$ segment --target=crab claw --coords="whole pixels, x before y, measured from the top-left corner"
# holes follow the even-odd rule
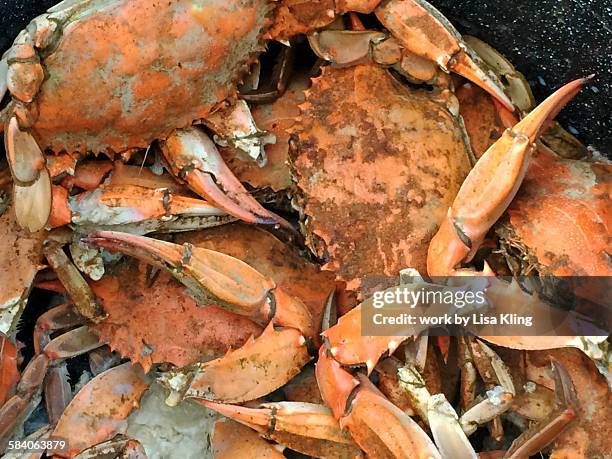
[[[252,338],[241,347],[217,359],[164,373],[159,379],[160,383],[173,391],[166,403],[173,405],[185,398],[197,398],[228,403],[240,403],[256,399],[272,392],[285,384],[293,377],[299,373],[301,368],[310,360],[305,338],[296,330],[288,328],[276,330],[271,323],[257,339]]]
[[[75,196],[69,197],[65,188],[58,186],[53,186],[53,209],[48,225],[55,227],[72,223],[80,225],[105,226],[125,225],[139,223],[149,220],[170,220],[176,217],[200,217],[207,220],[206,225],[211,226],[227,222],[228,218],[224,212],[203,200],[178,195],[165,188],[153,189],[131,185],[110,185],[81,193]]]
[[[325,345],[321,348],[316,370],[317,379],[322,397],[331,408],[341,427],[348,429],[356,443],[369,455],[373,457],[415,458],[441,458],[440,454],[428,435],[410,417],[384,397],[364,375],[357,375],[357,379],[340,367],[339,363],[332,359]]]
[[[350,435],[341,429],[329,408],[318,404],[298,402],[285,402],[261,404],[259,408],[249,408],[240,406],[216,403],[198,399],[199,403],[257,431],[263,436],[304,454],[316,457],[362,457],[362,453],[354,443]]]
[[[195,127],[182,130],[178,130],[167,139],[161,143],[162,152],[173,174],[180,178],[185,180],[191,189],[228,213],[246,222],[254,224],[277,224],[288,229],[293,229],[289,222],[262,207],[247,191],[226,165],[212,140],[203,132]]]
[[[462,274],[456,267],[464,261],[469,261],[480,245],[489,229],[501,216],[516,194],[523,180],[534,144],[539,133],[544,125],[555,117],[561,109],[583,86],[590,78],[576,80],[567,84],[555,92],[512,128],[507,130],[480,158],[462,185],[439,230],[430,243],[427,263],[429,276],[438,276]]]
[[[273,280],[264,276],[245,262],[225,254],[186,243],[181,245],[126,233],[106,231],[99,231],[93,233],[83,241],[99,246],[131,255],[155,266],[168,269],[177,279],[190,289],[190,293],[200,302],[206,304],[213,297],[219,305],[231,311],[266,323],[271,320],[277,325],[296,329],[306,336],[311,337],[315,336],[315,325],[309,310],[300,300],[289,295],[277,286]]]
[[[452,71],[464,77],[481,87],[506,107],[509,111],[514,111],[514,106],[503,90],[503,86],[494,73],[485,70],[486,66],[468,46],[462,39],[459,33],[440,12],[424,0],[392,0],[385,3],[376,10],[376,16],[382,23],[401,43],[406,49],[414,54],[435,62],[445,71]]]

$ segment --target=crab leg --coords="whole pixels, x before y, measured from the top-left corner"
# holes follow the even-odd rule
[[[47,241],[44,247],[44,253],[49,263],[57,275],[62,284],[66,289],[75,306],[81,315],[95,323],[100,322],[105,316],[105,314],[90,288],[77,269],[68,258],[64,252],[60,244],[53,241]]]
[[[512,128],[507,130],[482,156],[471,171],[461,187],[447,216],[431,242],[428,253],[428,272],[430,276],[458,275],[465,271],[457,268],[462,262],[469,261],[482,242],[489,229],[501,216],[516,194],[524,177],[535,141],[541,129],[546,122],[554,118],[561,109],[582,87],[589,79],[576,80],[560,88]]]
[[[225,147],[230,146],[244,153],[261,167],[265,166],[267,161],[264,145],[269,144],[274,144],[276,141],[275,135],[258,129],[246,101],[238,99],[229,108],[220,110],[206,117],[204,121],[208,127],[216,133],[214,137],[215,142],[220,145]]]
[[[35,232],[43,228],[47,222],[51,211],[51,183],[49,174],[45,166],[45,160],[41,150],[35,140],[29,132],[21,130],[16,116],[12,116],[5,127],[5,148],[9,165],[14,182],[15,213],[18,223],[31,232]]]
[[[84,318],[71,305],[65,304],[53,308],[44,313],[38,318],[34,331],[34,347],[37,355],[43,353],[51,342],[50,335],[54,332],[79,325],[84,322]],[[66,363],[61,360],[54,364],[50,364],[44,382],[43,390],[45,395],[45,401],[50,423],[54,425],[59,419],[65,408],[72,398],[72,394],[68,378]],[[51,352],[55,344],[49,348]]]
[[[553,374],[555,381],[555,393],[557,400],[558,408],[546,418],[525,432],[514,441],[504,457],[510,459],[518,459],[534,455],[552,442],[569,424],[576,416],[577,395],[572,381],[566,369],[556,359],[552,359]]]
[[[78,225],[105,226],[117,226],[134,224],[152,220],[166,221],[178,217],[199,217],[202,221],[199,227],[206,227],[220,225],[232,220],[226,213],[203,200],[178,195],[165,188],[152,189],[131,185],[110,185],[69,197],[65,188],[58,186],[53,186],[53,209],[49,222],[49,226],[56,227],[73,223]]]
[[[291,230],[291,225],[285,220],[262,207],[246,190],[225,164],[215,145],[205,133],[196,128],[175,131],[170,137],[161,143],[163,154],[173,174],[180,178],[185,180],[192,190],[223,210],[246,222],[256,224],[277,224]]]
[[[40,402],[40,389],[47,371],[48,363],[47,357],[43,355],[39,355],[31,360],[24,371],[21,379],[16,388],[16,392],[0,409],[0,452],[3,452],[8,442],[16,430]]]
[[[298,402],[263,403],[259,408],[250,408],[233,405],[223,404],[196,399],[199,403],[257,431],[263,436],[309,456],[320,457],[362,457],[362,453],[352,440],[349,434],[341,430],[337,420],[333,416],[329,408],[317,404]]]
[[[0,332],[0,406],[2,406],[6,400],[12,396],[19,381],[20,375],[18,368],[19,359],[18,346],[9,340],[9,339],[4,333]]]

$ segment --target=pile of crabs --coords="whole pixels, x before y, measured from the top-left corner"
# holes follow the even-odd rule
[[[498,309],[551,317],[569,294],[554,280],[569,276],[599,276],[601,287],[570,291],[587,305],[605,303],[611,273],[612,165],[590,152],[552,120],[589,79],[569,82],[536,107],[525,79],[497,51],[473,37],[463,37],[425,0],[165,0],[65,0],[31,22],[0,60],[0,122],[7,158],[0,163],[0,450],[8,457],[69,457],[196,458],[289,457],[350,458],[526,458],[539,452],[553,458],[603,458],[612,456],[609,338],[558,333],[547,336],[427,336],[363,336],[360,303],[372,295],[375,276],[398,285],[404,273],[426,286],[434,276],[450,276],[456,283],[480,281]],[[31,358],[24,359],[17,335],[25,308],[34,317]],[[79,362],[81,378],[74,377],[73,362]],[[516,276],[510,283],[495,274]]]

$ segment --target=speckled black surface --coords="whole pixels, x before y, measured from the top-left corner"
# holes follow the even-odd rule
[[[558,117],[559,121],[586,144],[593,146],[610,157],[612,153],[612,0],[430,0],[462,33],[474,35],[482,39],[504,54],[527,78],[538,101],[540,101],[565,82],[594,73],[596,78],[591,86],[579,94]]]
[[[559,121],[585,143],[612,155],[612,0],[429,0],[442,11],[461,32],[477,36],[490,44],[507,56],[528,79],[538,100],[542,99],[563,83],[577,77],[595,73],[596,79],[591,87],[580,94],[559,116]],[[0,52],[6,50],[16,35],[32,18],[57,2],[56,0],[0,0]]]

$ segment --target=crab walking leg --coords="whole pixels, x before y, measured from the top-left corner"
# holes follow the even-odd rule
[[[0,453],[4,451],[8,442],[15,432],[15,431],[30,414],[40,401],[40,389],[47,371],[48,363],[47,357],[43,355],[39,355],[30,361],[23,373],[15,393],[0,409]]]
[[[67,379],[68,375],[63,360],[86,353],[105,344],[99,340],[97,335],[85,326],[78,327],[49,341],[49,335],[55,331],[75,326],[84,323],[84,318],[78,314],[75,308],[69,305],[62,305],[51,309],[45,313],[38,319],[34,335],[35,348],[37,355],[28,365],[17,387],[16,393],[5,405],[0,408],[0,452],[3,441],[8,440],[18,425],[29,415],[31,411],[38,403],[40,390],[44,390],[49,422],[53,425],[58,421],[73,396]]]
[[[46,258],[50,265],[56,273],[62,284],[66,289],[75,306],[81,315],[95,323],[99,322],[104,319],[105,313],[91,289],[80,273],[64,252],[62,246],[58,243],[50,240],[46,242],[43,250]]]
[[[85,320],[72,305],[64,304],[48,310],[37,319],[34,331],[34,347],[37,355],[43,353],[51,341],[51,333],[83,324]],[[65,408],[72,398],[72,394],[68,378],[67,368],[64,360],[59,360],[54,364],[50,364],[44,382],[43,390],[45,395],[45,401],[50,423],[54,425],[59,419]]]
[[[427,262],[428,274],[432,276],[459,275],[466,271],[459,268],[461,262],[469,261],[479,247],[489,229],[501,216],[516,194],[523,180],[535,141],[542,127],[558,113],[561,109],[582,87],[589,78],[572,81],[555,92],[512,128],[507,130],[482,156],[471,171],[459,190],[454,202],[440,228],[430,243]]]
[[[511,111],[514,111],[514,107],[508,96],[504,93],[503,86],[492,72],[485,70],[486,66],[468,46],[462,39],[460,35],[448,20],[436,9],[424,0],[391,0],[382,4],[375,11],[377,17],[382,23],[401,43],[406,49],[416,55],[435,62],[445,71],[453,71],[473,82],[481,87]]]
[[[215,132],[214,141],[221,146],[230,146],[245,153],[250,159],[254,161],[261,167],[265,166],[267,161],[264,146],[267,144],[273,144],[277,141],[275,135],[258,129],[251,113],[250,109],[244,100],[238,99],[230,107],[221,109],[207,116],[204,121],[209,128]]]
[[[190,289],[195,298],[203,303],[214,299],[220,306],[239,314],[245,315],[265,323],[271,320],[276,325],[298,330],[306,337],[313,338],[317,331],[311,313],[303,302],[291,296],[277,286],[273,280],[266,277],[246,263],[228,255],[215,251],[194,246],[188,243],[181,245],[126,233],[106,231],[96,231],[83,241],[108,249],[122,252],[140,259],[155,266],[167,269],[181,282]]]
[[[354,440],[369,456],[387,458],[441,458],[440,454],[428,435],[410,417],[384,397],[364,375],[360,375],[356,378],[341,367],[339,363],[333,359],[326,345],[320,347],[319,359],[316,365],[316,375],[322,397],[331,409],[342,428],[347,428]]]
[[[555,384],[555,392],[558,408],[546,418],[532,427],[517,438],[512,444],[510,448],[504,457],[510,459],[518,459],[532,456],[536,454],[551,443],[557,436],[567,428],[569,424],[576,416],[577,396],[573,382],[566,369],[556,359],[551,359]]]
[[[161,143],[162,152],[173,174],[180,178],[185,180],[191,189],[228,213],[246,222],[256,224],[277,224],[289,229],[293,228],[287,221],[264,208],[251,196],[226,165],[213,142],[204,132],[195,127],[176,131],[167,139]]]
[[[258,408],[251,408],[234,405],[223,404],[196,399],[199,403],[255,430],[265,437],[304,454],[316,457],[362,457],[362,453],[347,432],[342,430],[328,407],[312,403],[294,402],[264,403]]]

